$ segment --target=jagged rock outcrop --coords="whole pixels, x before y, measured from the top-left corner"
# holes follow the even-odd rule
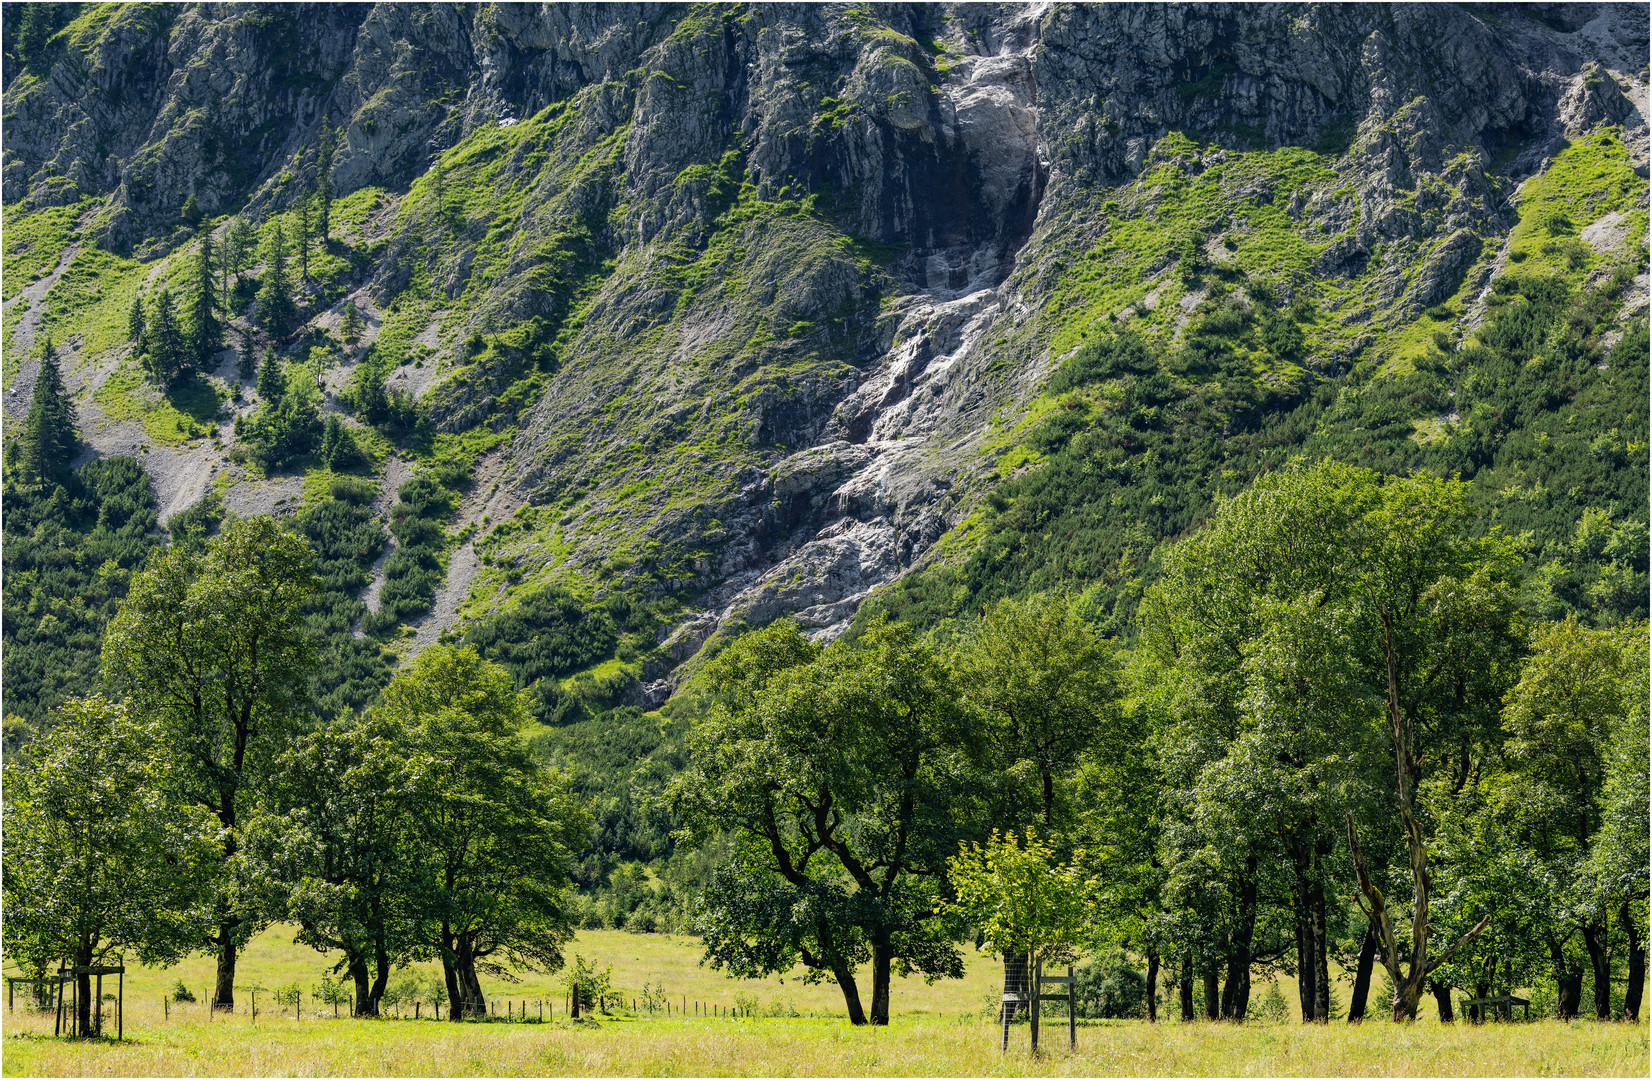
[[[4,200],[25,209],[99,198],[87,240],[152,256],[183,240],[178,208],[192,194],[205,214],[278,212],[298,193],[323,123],[343,129],[333,174],[340,191],[385,188],[358,294],[385,310],[421,281],[440,368],[425,396],[436,429],[511,431],[500,481],[535,508],[534,526],[508,555],[528,577],[573,573],[693,596],[667,652],[681,661],[718,628],[792,612],[821,634],[839,632],[869,591],[911,569],[966,512],[1004,446],[1001,420],[1030,398],[1053,363],[1051,333],[1069,314],[1064,272],[1111,229],[1159,214],[1163,191],[1219,174],[1221,205],[1280,209],[1313,255],[1265,282],[1286,300],[1316,278],[1337,281],[1336,319],[1381,330],[1449,297],[1511,227],[1513,186],[1579,133],[1613,123],[1644,176],[1646,10],[1623,5],[1038,5],[701,7],[567,4],[191,5],[118,9],[72,24],[50,52],[7,74]],[[538,318],[555,370],[529,380],[525,349],[471,351],[471,334],[497,335]],[[1318,169],[1307,183],[1224,167],[1249,150],[1311,148]],[[458,215],[434,207],[424,175],[434,156],[461,143],[455,182],[481,185]],[[1199,244],[1217,262],[1246,226],[1222,212]],[[1323,374],[1346,369],[1375,333],[1304,360]],[[1163,276],[1175,259],[1167,235],[1143,272]],[[1153,291],[1118,316],[1153,310]]]

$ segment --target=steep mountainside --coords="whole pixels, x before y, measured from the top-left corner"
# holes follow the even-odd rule
[[[1157,545],[1197,524],[1214,500],[1296,453],[1479,473],[1506,526],[1529,534],[1558,597],[1646,582],[1645,370],[1648,20],[1645,5],[344,5],[125,5],[8,5],[4,103],[5,417],[12,427],[26,409],[42,333],[59,342],[90,455],[137,454],[152,476],[163,523],[208,496],[229,510],[322,513],[382,520],[393,540],[342,546],[334,636],[377,637],[401,652],[463,626],[503,660],[513,641],[556,642],[509,661],[553,713],[568,696],[657,707],[679,686],[708,640],[789,613],[820,634],[841,633],[873,590],[924,622],[955,615],[974,598],[1033,588],[1088,589],[1121,634]],[[368,492],[341,484],[316,448],[269,469],[235,451],[260,397],[232,348],[210,376],[162,392],[143,378],[127,336],[128,307],[168,283],[183,291],[201,236],[223,237],[236,214],[269,235],[325,177],[317,149],[334,127],[332,237],[306,256],[299,331],[276,342],[356,436]],[[1550,397],[1522,412],[1505,395],[1570,319],[1580,343]],[[1598,468],[1598,491],[1531,448],[1576,438]],[[236,327],[257,338],[264,325],[250,263],[231,292]],[[350,304],[365,316],[359,339],[344,326]],[[418,401],[391,420],[398,390]]]

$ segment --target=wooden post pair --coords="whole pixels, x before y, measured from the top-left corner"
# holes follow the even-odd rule
[[[1073,966],[1068,964],[1066,976],[1043,976],[1042,961],[1034,961],[1030,980],[1023,975],[1018,981],[1021,986],[1030,986],[1031,994],[1024,994],[1007,986],[1001,1003],[1002,1018],[1001,1054],[1007,1052],[1010,1022],[1021,1001],[1026,999],[1029,1009],[1030,1049],[1036,1054],[1039,1046],[1041,1007],[1043,1001],[1062,1001],[1066,1003],[1069,1034],[1069,1051],[1076,1049],[1076,983]],[[1065,987],[1065,993],[1044,993],[1046,984]]]

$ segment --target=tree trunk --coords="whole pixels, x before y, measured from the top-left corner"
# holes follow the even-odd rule
[[[1179,982],[1179,993],[1181,1012],[1181,1018],[1185,1023],[1194,1020],[1192,963],[1190,959],[1184,959],[1181,966]]]
[[[475,964],[474,945],[468,938],[461,938],[458,953],[457,973],[467,1004],[475,1016],[486,1017],[487,1013],[485,997],[481,988]]]
[[[1220,978],[1218,969],[1213,966],[1208,966],[1203,973],[1205,1017],[1209,1020],[1216,1020],[1221,1018],[1221,1003]]]
[[[1253,856],[1248,859],[1240,885],[1240,899],[1237,925],[1232,938],[1226,979],[1222,997],[1222,1016],[1242,1022],[1246,1015],[1250,990],[1250,973],[1256,912],[1257,887],[1255,878],[1257,859]]]
[[[1319,968],[1314,955],[1314,937],[1307,907],[1308,885],[1299,875],[1297,915],[1295,921],[1299,1000],[1302,1022],[1313,1022],[1316,996],[1315,979]]]
[[[1438,980],[1430,979],[1430,987],[1436,1001],[1440,1023],[1454,1023],[1453,1007],[1451,997],[1451,986]]]
[[[1490,913],[1439,957],[1430,960],[1428,949],[1431,881],[1427,866],[1427,848],[1422,828],[1415,815],[1413,791],[1421,770],[1414,747],[1414,723],[1399,702],[1397,655],[1393,639],[1393,612],[1383,606],[1378,610],[1382,622],[1387,680],[1386,709],[1395,756],[1398,806],[1405,838],[1413,886],[1410,949],[1403,955],[1386,910],[1386,899],[1374,883],[1359,848],[1352,811],[1345,814],[1350,850],[1361,892],[1369,906],[1365,914],[1378,925],[1384,963],[1394,983],[1393,1020],[1399,1021],[1415,1019],[1424,980],[1489,923]]]
[[[1159,958],[1155,952],[1149,952],[1147,956],[1147,1015],[1149,1023],[1157,1023],[1157,990],[1159,967]]]
[[[880,930],[872,939],[872,1000],[869,1019],[872,1025],[885,1026],[889,1023],[889,998],[893,947],[888,930]],[[1032,975],[1029,970],[1029,982]]]
[[[848,1017],[853,1025],[863,1025],[867,1022],[852,969],[841,963],[833,968],[834,975],[844,996]]]
[[[1624,1019],[1633,1022],[1637,1021],[1643,996],[1646,976],[1646,944],[1640,935],[1638,920],[1632,917],[1628,900],[1620,908],[1620,924],[1625,930],[1629,942],[1627,979],[1624,1002]]]
[[[1604,914],[1598,923],[1593,923],[1583,926],[1584,943],[1590,958],[1594,981],[1594,1001],[1596,1018],[1601,1020],[1610,1019],[1610,954],[1607,923]]]
[[[233,936],[234,924],[226,922],[220,926],[218,940],[220,947],[217,961],[213,1008],[234,1010],[234,982],[237,959],[237,951]]]
[[[1328,933],[1325,896],[1323,884],[1316,882],[1310,890],[1310,929],[1313,936],[1315,972],[1314,993],[1314,1022],[1327,1023],[1329,1019],[1329,1002],[1330,984],[1328,966]]]
[[[1376,929],[1369,922],[1361,944],[1348,1014],[1348,1022],[1353,1023],[1361,1021],[1365,1016],[1377,941]]]
[[[375,1016],[379,1014],[381,1001],[385,991],[390,970],[389,961],[381,941],[380,946],[376,949],[374,978],[370,991],[371,1014]]]
[[[1559,1020],[1570,1021],[1577,1017],[1581,996],[1581,971],[1568,963],[1561,943],[1552,937],[1547,937],[1547,942],[1557,984],[1557,1013]]]
[[[369,972],[364,959],[359,953],[353,952],[348,955],[347,969],[355,986],[354,1016],[374,1015],[370,986]]]
[[[443,972],[448,1001],[448,1022],[459,1023],[465,1019],[464,992],[460,982],[451,948],[443,948],[442,953]]]
[[[76,996],[76,1029],[78,1034],[83,1037],[95,1034],[92,1025],[92,977],[84,972],[75,976]],[[92,942],[83,937],[77,942],[73,964],[78,967],[90,966],[92,962]]]

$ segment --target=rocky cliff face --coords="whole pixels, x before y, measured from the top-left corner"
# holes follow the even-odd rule
[[[1246,303],[1310,298],[1327,317],[1311,328],[1300,368],[1258,376],[1311,382],[1396,356],[1398,331],[1424,309],[1459,296],[1464,326],[1514,224],[1517,183],[1542,171],[1568,138],[1612,126],[1645,177],[1647,11],[1634,5],[852,5],[691,8],[662,5],[200,5],[87,8],[39,53],[7,66],[3,179],[8,222],[75,205],[81,243],[150,264],[191,243],[178,211],[191,194],[204,214],[267,218],[288,208],[312,174],[321,124],[344,132],[332,171],[341,196],[372,191],[371,209],[347,230],[353,269],[311,300],[314,325],[335,328],[346,295],[365,305],[382,350],[427,347],[392,379],[423,394],[436,428],[488,452],[456,527],[475,521],[453,554],[436,624],[489,610],[535,579],[675,594],[684,606],[653,675],[652,701],[670,690],[669,663],[689,658],[717,629],[791,613],[821,633],[839,632],[868,593],[934,555],[1018,440],[1042,378],[1097,325],[1132,321],[1173,342],[1204,293],[1175,281],[1178,244],[1243,273]],[[91,440],[110,450],[140,439],[94,403],[122,354],[49,304],[7,288],[9,353],[17,357],[42,312],[72,339]],[[249,508],[274,481],[244,475],[203,441],[166,451],[173,510],[228,478]],[[529,374],[509,349],[473,346],[537,318],[555,370]],[[436,205],[431,167],[437,158],[461,208]],[[325,378],[342,387],[363,353],[343,349]]]

